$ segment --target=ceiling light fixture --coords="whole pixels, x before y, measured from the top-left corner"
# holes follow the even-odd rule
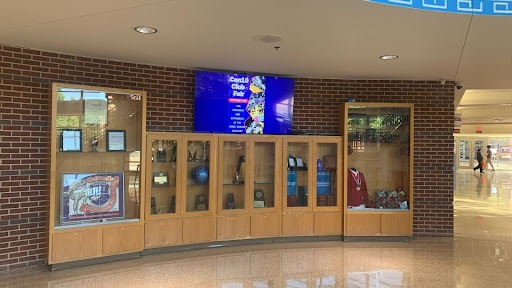
[[[273,34],[263,34],[261,35],[257,35],[252,37],[254,41],[265,43],[274,43],[281,42],[283,39],[283,37],[279,35]]]
[[[151,27],[143,26],[137,26],[139,27],[135,27],[134,30],[140,33],[145,34],[153,34],[157,32],[157,29]]]
[[[384,55],[379,57],[383,60],[393,60],[398,58],[398,56],[396,55]]]

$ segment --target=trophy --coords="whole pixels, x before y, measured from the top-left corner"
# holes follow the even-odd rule
[[[155,197],[151,197],[151,214],[157,214],[156,203]]]
[[[93,152],[97,152],[97,147],[99,143],[99,142],[96,136],[94,136],[91,140],[92,153]]]
[[[166,154],[166,150],[163,147],[161,142],[157,150],[157,162],[167,162]],[[163,143],[163,140],[162,141]]]
[[[176,213],[176,196],[172,196],[170,207],[170,213]]]
[[[172,149],[169,146],[169,154],[171,155],[170,160],[170,162],[176,162],[177,158],[177,145],[176,141],[174,141]]]
[[[230,209],[235,209],[235,204],[234,195],[235,194],[231,193],[227,195],[227,208]]]
[[[207,206],[206,197],[205,195],[199,195],[197,196],[196,205],[196,211],[205,211],[207,210]]]
[[[206,150],[206,141],[202,141],[203,145],[203,153],[201,157],[201,160],[206,161],[208,161]]]
[[[254,208],[265,208],[265,204],[264,191],[261,189],[255,189],[254,192]]]
[[[245,156],[240,156],[238,161],[236,173],[235,171],[235,180],[232,182],[235,184],[243,184],[244,182],[243,178],[244,178],[245,160]]]

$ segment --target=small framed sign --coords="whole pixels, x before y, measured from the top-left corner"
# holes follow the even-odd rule
[[[168,173],[166,172],[157,172],[153,173],[153,187],[167,187],[169,186],[168,177]]]
[[[302,158],[298,157],[296,157],[296,163],[298,168],[300,168],[304,167],[304,164]]]
[[[106,140],[107,151],[111,152],[120,151],[126,151],[126,131],[124,130],[108,130],[106,131],[107,135]]]
[[[60,138],[60,142],[61,152],[82,152],[82,130],[80,129],[62,129],[61,132]]]

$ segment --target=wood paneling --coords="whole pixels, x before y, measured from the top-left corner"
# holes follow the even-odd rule
[[[375,236],[380,235],[381,231],[380,214],[356,214],[350,213],[346,215],[347,225],[347,231],[346,236]]]
[[[111,228],[107,228],[103,230],[103,255],[110,255],[117,254],[140,251],[143,249],[142,237],[143,229],[142,225],[134,225],[132,226],[121,227]]]
[[[281,235],[281,219],[280,214],[255,214],[251,216],[251,237],[276,237]]]
[[[291,213],[287,214],[283,214],[282,219],[282,236],[300,236],[313,235],[313,227],[314,217],[313,213]]]
[[[75,260],[85,259],[100,256],[100,254],[98,235],[102,232],[96,229],[95,230],[72,232],[61,233],[53,235],[53,247],[51,256],[51,262],[50,264]]]
[[[182,243],[182,219],[171,219],[173,220],[151,221],[146,222],[145,227],[145,247],[148,248],[179,245]]]
[[[316,212],[314,215],[314,235],[342,235],[342,216],[341,212]]]
[[[409,213],[398,213],[396,214],[385,214],[381,215],[381,231],[382,235],[399,236],[412,236],[412,232],[410,222],[410,217]]]
[[[199,243],[204,242],[210,242],[216,240],[216,232],[215,221],[214,217],[202,217],[200,218],[187,218],[183,219],[183,244]]]
[[[232,216],[223,216],[217,217],[217,240],[243,239],[250,237],[250,215],[234,215]]]

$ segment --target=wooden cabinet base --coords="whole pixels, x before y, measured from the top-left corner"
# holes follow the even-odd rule
[[[232,216],[221,216],[217,217],[217,240],[245,239],[250,237],[250,215],[234,215]]]
[[[88,230],[90,231],[66,232],[53,234],[52,250],[51,257],[51,263],[57,263],[91,258],[101,256],[101,243],[99,239],[101,230]]]
[[[381,231],[381,222],[380,224],[381,214],[353,214],[351,213],[346,215],[346,224],[347,222],[346,230],[346,236],[375,236],[380,235]]]
[[[251,217],[251,237],[255,238],[272,237],[277,237],[281,235],[281,219],[280,214],[252,214]]]
[[[341,212],[316,212],[314,216],[314,236],[329,235],[342,235],[342,217]]]
[[[313,213],[303,212],[305,213],[298,212],[296,213],[291,213],[283,214],[282,219],[282,236],[306,236],[313,235],[314,231],[313,232],[314,215]]]
[[[145,227],[145,248],[150,248],[170,246],[180,245],[182,242],[182,219],[172,219],[170,220],[154,221],[150,221],[146,222]]]
[[[103,229],[103,254],[104,256],[131,252],[142,251],[143,247],[142,242],[142,237],[143,229],[142,225],[136,225],[132,226],[110,228]]]
[[[187,218],[183,219],[183,244],[188,244],[206,242],[210,242],[215,241],[216,237],[216,222],[214,217],[202,217],[200,218]]]
[[[402,213],[400,214],[385,214],[381,215],[381,234],[388,236],[412,236],[410,221],[410,217],[409,213]]]

